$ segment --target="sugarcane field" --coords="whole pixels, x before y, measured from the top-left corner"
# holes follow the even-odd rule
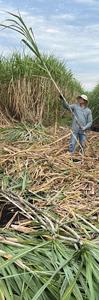
[[[99,80],[91,90],[87,90],[67,66],[64,61],[53,54],[43,54],[36,39],[35,29],[28,26],[25,20],[26,13],[21,14],[20,9],[18,13],[8,12],[5,20],[0,25],[0,35],[5,34],[5,41],[7,37],[7,30],[9,30],[9,38],[17,34],[19,43],[27,49],[27,54],[16,51],[6,56],[0,55],[0,300],[99,300]]]

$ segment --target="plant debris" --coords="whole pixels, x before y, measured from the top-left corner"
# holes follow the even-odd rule
[[[80,155],[78,148],[74,158],[79,160],[79,162],[74,162],[68,151],[69,138],[71,133],[67,128],[58,128],[57,133],[55,128],[46,128],[39,126],[30,127],[27,125],[18,125],[4,126],[0,130],[0,205],[0,259],[1,261],[0,282],[1,299],[6,300],[33,300],[40,299],[51,300],[49,299],[58,300],[72,299],[79,300],[98,300],[99,290],[99,270],[98,266],[99,262],[99,185],[98,134],[89,134],[86,148],[86,152],[84,156]]]
[[[16,203],[10,202],[10,197],[17,197],[17,202],[23,199],[21,205],[27,199],[28,203],[43,211],[47,211],[49,215],[53,215],[61,221],[66,219],[66,223],[73,222],[77,219],[76,214],[80,214],[92,222],[96,224],[98,219],[99,211],[99,183],[98,150],[98,144],[96,148],[97,139],[96,141],[97,134],[89,134],[88,139],[85,156],[83,156],[77,152],[74,158],[79,159],[79,163],[74,163],[68,151],[68,145],[70,134],[69,129],[60,128],[54,136],[51,128],[45,130],[41,128],[24,128],[21,126],[19,127],[5,129],[1,131],[1,137],[2,143],[0,148],[1,156],[0,163],[1,161],[1,172],[0,179],[1,183],[2,195],[6,193],[6,196],[2,196],[4,204],[1,203],[2,210],[1,211],[1,219],[4,219],[4,210],[9,206],[11,218],[12,218],[13,213],[13,209],[11,213],[11,203],[14,208]],[[15,142],[13,140],[15,135]],[[31,133],[31,139],[29,138]],[[8,135],[8,141],[6,140]],[[11,135],[11,141],[9,140]],[[6,141],[6,145],[4,140],[4,138]],[[14,214],[16,211],[15,207]]]

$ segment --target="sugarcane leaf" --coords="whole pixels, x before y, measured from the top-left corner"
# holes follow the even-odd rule
[[[77,273],[75,277],[71,282],[68,287],[67,289],[66,287],[66,290],[62,298],[60,299],[63,300],[68,300],[71,295],[71,293],[72,293],[75,286],[78,278],[80,274],[82,267],[82,262],[81,265],[79,268]]]
[[[44,242],[42,243],[40,244],[42,245],[38,245],[34,247],[30,247],[25,250],[23,249],[18,252],[20,253],[17,253],[17,254],[12,257],[14,258],[12,258],[0,265],[0,269],[2,269],[11,264],[20,258],[24,256],[30,252],[38,249],[39,248],[44,246],[46,244],[51,242]]]
[[[33,47],[33,46],[30,45],[26,40],[22,39],[22,42],[27,45],[30,50],[40,59],[38,55],[38,54]]]
[[[12,300],[13,298],[13,293],[11,287],[9,283],[9,281],[6,277],[5,282],[3,279],[3,283],[7,284],[6,285],[6,288]],[[2,272],[5,277],[7,275],[7,271],[4,269],[3,268]]]
[[[24,172],[24,174],[22,184],[22,192],[24,192],[26,188],[27,182],[27,167]]]
[[[0,300],[5,300],[5,296],[2,290],[1,291],[1,286],[0,289]]]
[[[19,24],[16,20],[12,19],[7,19],[5,20],[9,23],[10,22],[11,24],[11,22],[13,23],[8,26],[12,27],[16,26],[14,27],[20,29],[21,34],[25,35],[26,31],[25,32],[24,27]]]
[[[86,262],[86,277],[88,284],[90,292],[90,300],[95,300],[95,296],[93,284],[92,272],[91,261],[91,257],[89,255],[85,254]]]
[[[2,300],[4,299],[5,300],[5,298],[8,300],[13,300],[13,294],[12,297],[10,293],[9,295],[9,292],[4,281],[3,281],[1,282],[0,283],[0,289],[1,295],[0,295]]]
[[[64,270],[66,282],[66,287],[64,291],[62,286],[60,292],[61,296],[64,296],[62,295],[66,292],[65,291],[68,287],[71,281],[71,283],[72,283],[77,275],[77,274],[79,270],[79,264],[77,270],[76,269],[76,274],[74,277],[74,274],[73,263],[71,267],[67,265],[68,266],[64,267]],[[74,288],[73,289],[73,293],[77,300],[83,300],[82,295],[80,291],[79,285],[78,285],[76,281]]]
[[[33,45],[39,56],[40,54],[40,53],[35,41],[33,40],[34,36],[33,31],[31,28],[30,30],[32,34],[33,38],[32,38],[28,29],[21,16],[20,12],[19,11],[19,16],[15,14],[12,13],[8,13],[11,15],[15,17],[15,18],[19,18],[18,19],[23,26],[20,25],[19,22],[18,22],[13,19],[11,21],[9,18],[9,21],[16,22],[16,23],[18,26],[19,27],[22,29],[22,33],[26,36],[27,36],[28,40],[29,38],[32,45]]]
[[[53,274],[47,282],[40,288],[36,294],[31,300],[36,300],[41,296],[44,291],[48,286],[51,282],[52,280],[63,267],[71,261],[74,257],[74,256],[75,255],[73,254],[70,259],[69,259],[60,265]],[[77,253],[75,254],[76,255],[77,255]]]
[[[23,24],[24,27],[27,31],[27,28],[21,16],[20,11],[19,14],[20,15],[12,13],[8,11],[8,14],[14,17],[19,20],[20,23]]]
[[[10,29],[21,34],[22,35],[24,34],[19,30],[21,29],[17,29],[12,25],[7,26],[5,25],[0,24],[0,26],[1,26],[5,29]]]

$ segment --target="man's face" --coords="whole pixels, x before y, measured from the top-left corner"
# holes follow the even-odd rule
[[[86,104],[84,99],[80,97],[79,97],[78,101],[80,105],[81,106],[85,106]]]

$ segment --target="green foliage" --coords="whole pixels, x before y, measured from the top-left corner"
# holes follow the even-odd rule
[[[44,76],[48,78],[48,75],[45,69],[40,67],[39,60],[36,58],[32,58],[31,56],[25,55],[21,56],[21,54],[19,53],[13,53],[11,57],[9,58],[1,57],[0,62],[0,82],[2,83],[9,82],[13,77],[13,81],[22,77],[26,77],[30,80],[32,76]],[[60,87],[64,89],[65,88],[63,87],[68,88],[72,96],[76,91],[78,93],[82,91],[82,89],[80,83],[74,79],[74,78],[71,71],[67,69],[67,68],[64,62],[60,60],[53,56],[44,56],[43,59],[47,66],[53,77],[60,85]]]
[[[21,54],[15,53],[9,58],[1,58],[0,65],[1,63],[0,74],[0,81],[1,85],[0,92],[0,103],[2,107],[7,109],[10,115],[17,119],[27,121],[32,121],[32,123],[34,119],[33,115],[30,120],[30,115],[33,109],[38,111],[42,110],[42,103],[44,103],[43,111],[44,109],[43,120],[44,124],[55,123],[57,118],[57,122],[61,122],[62,116],[65,116],[64,123],[66,123],[66,110],[64,113],[64,111],[58,96],[59,95],[54,86],[48,78],[47,72],[43,69],[41,67],[39,63],[38,58],[33,58],[29,56],[25,56],[21,57]],[[60,61],[56,58],[52,56],[47,57],[45,55],[43,58],[54,79],[67,99],[69,101],[83,91],[82,90],[80,83],[75,80],[70,70],[68,70],[64,62]],[[36,103],[36,98],[40,98],[40,102],[38,99],[39,110],[35,106],[35,104],[31,103],[31,99]],[[26,103],[24,107],[28,114],[25,114],[21,100],[25,98]],[[19,89],[15,88],[16,82],[20,80],[20,85]],[[27,91],[29,84],[32,92],[28,95]],[[22,83],[23,78],[26,80]],[[10,93],[10,85],[12,89]],[[28,104],[27,102],[27,98],[28,96]],[[18,116],[20,112],[20,117]],[[34,106],[31,108],[31,105]]]
[[[99,251],[98,246],[89,244],[84,246],[79,250],[75,250],[72,246],[68,248],[62,241],[55,240],[50,242],[46,241],[41,241],[40,237],[37,239],[30,235],[26,238],[25,234],[21,234],[21,236],[13,234],[13,237],[11,237],[9,232],[6,232],[8,240],[12,239],[12,245],[14,238],[18,243],[18,247],[12,246],[8,242],[9,245],[1,244],[1,248],[0,253],[1,257],[0,278],[0,293],[1,299],[12,300],[18,299],[25,300],[51,300],[49,299],[58,300],[74,299],[77,300],[98,300],[99,290],[99,271],[98,267],[99,259]]]
[[[97,85],[96,86],[93,90],[93,91],[89,93],[90,107],[92,108],[94,123],[98,125],[99,125],[99,84]]]

